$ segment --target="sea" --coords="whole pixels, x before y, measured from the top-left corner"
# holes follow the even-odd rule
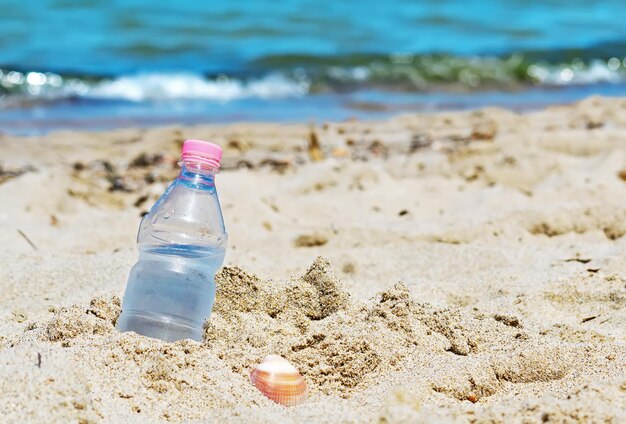
[[[35,134],[60,129],[97,129],[178,124],[225,123],[240,121],[311,122],[351,119],[381,119],[394,114],[475,108],[491,104],[522,110],[569,102],[591,95],[626,96],[626,2],[622,0],[374,0],[245,0],[216,2],[195,0],[0,0],[0,133]]]

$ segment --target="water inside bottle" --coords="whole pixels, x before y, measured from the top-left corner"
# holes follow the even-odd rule
[[[203,324],[209,317],[215,297],[215,289],[214,274],[223,262],[225,252],[223,248],[190,245],[170,244],[146,248],[141,251],[139,260],[131,271],[122,307],[124,312],[119,318],[117,326],[120,331],[133,331],[146,336],[172,341],[188,338],[201,341]]]

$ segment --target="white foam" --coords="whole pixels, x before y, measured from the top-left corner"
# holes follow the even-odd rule
[[[124,99],[134,101],[177,99],[202,99],[226,101],[244,98],[256,97],[265,99],[295,97],[306,95],[309,89],[308,84],[291,80],[276,74],[267,76],[260,79],[243,82],[239,80],[223,77],[212,80],[196,74],[184,73],[171,74],[165,73],[147,73],[120,77],[116,79],[99,83],[89,88],[86,97],[105,99]]]
[[[566,66],[555,66],[531,65],[528,70],[528,74],[539,83],[545,85],[581,85],[605,82],[612,83],[618,83],[624,80],[624,71],[620,69],[619,65],[616,67],[611,61],[607,62],[596,60],[590,63],[588,67]]]

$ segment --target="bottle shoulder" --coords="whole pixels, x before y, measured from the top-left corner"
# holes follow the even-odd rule
[[[214,184],[211,190],[204,187],[200,189],[189,185],[188,182],[176,179],[167,189],[141,221],[139,228],[137,241],[139,245],[149,245],[172,244],[225,247],[228,238],[217,193]]]

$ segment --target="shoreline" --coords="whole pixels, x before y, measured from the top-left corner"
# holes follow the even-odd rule
[[[60,131],[41,136],[0,136],[0,260],[5,264],[0,270],[0,358],[3,363],[0,402],[11,420],[201,422],[216,419],[237,422],[248,416],[259,422],[282,421],[459,422],[568,420],[578,422],[617,420],[626,413],[626,355],[623,348],[626,337],[626,206],[626,98],[591,97],[579,103],[520,114],[496,108],[459,112],[397,115],[386,120],[329,122],[319,125],[262,123],[133,128],[102,132]],[[187,138],[207,139],[224,146],[223,172],[216,179],[229,236],[226,265],[219,278],[218,300],[203,341],[170,344],[116,331],[113,326],[130,267],[136,259],[135,237],[140,218],[175,175],[180,144]],[[246,376],[265,354],[283,354],[303,373],[312,394],[308,402],[298,408],[280,408],[258,394]],[[337,305],[323,304],[319,289],[332,286]],[[289,296],[299,289],[319,302],[303,305],[305,295]]]
[[[175,125],[179,126],[226,125],[272,122],[286,124],[300,124],[344,121],[351,119],[374,121],[393,119],[398,115],[419,113],[423,114],[446,113],[475,110],[488,107],[499,107],[523,113],[536,111],[550,107],[568,105],[593,95],[597,95],[618,98],[626,95],[626,83],[597,82],[560,86],[537,86],[529,85],[515,89],[498,88],[477,90],[389,91],[374,87],[350,90],[346,92],[331,92],[288,96],[275,98],[263,96],[228,99],[194,98],[133,99],[80,97],[67,99],[47,100],[38,105],[36,99],[23,99],[27,107],[19,107],[19,103],[9,107],[10,97],[0,107],[0,134],[15,135],[42,135],[59,130],[72,131],[106,131],[127,128],[155,128]]]

